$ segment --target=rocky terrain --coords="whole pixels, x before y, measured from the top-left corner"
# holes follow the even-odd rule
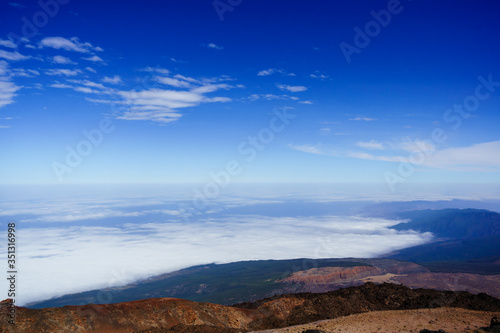
[[[351,268],[334,267],[314,268],[309,270],[296,272],[283,280],[283,282],[292,283],[315,284],[324,284],[347,283],[371,276],[384,274],[384,270],[371,266],[358,266]]]
[[[491,321],[492,316],[498,316],[500,312],[475,311],[456,308],[448,308],[408,310],[396,310],[371,312],[351,315],[330,320],[324,320],[315,322],[308,324],[279,329],[275,329],[259,331],[261,333],[291,333],[314,332],[318,333],[323,332],[333,333],[340,332],[344,333],[375,332],[393,333],[400,332],[413,332],[418,333],[427,331],[434,332],[458,333],[469,332],[488,332],[487,328]]]
[[[408,288],[400,285],[367,283],[361,286],[342,289],[325,293],[305,293],[281,295],[253,302],[238,304],[231,307],[207,303],[201,303],[171,298],[153,299],[113,304],[74,306],[39,309],[16,308],[16,325],[8,325],[6,313],[6,303],[2,303],[0,326],[3,332],[137,332],[242,332],[281,328],[365,313],[372,313],[375,317],[382,311],[448,308],[457,308],[476,311],[489,311],[484,317],[478,316],[482,319],[496,315],[500,312],[500,300],[485,294],[474,295],[467,292],[455,292]],[[450,321],[461,320],[458,315]]]

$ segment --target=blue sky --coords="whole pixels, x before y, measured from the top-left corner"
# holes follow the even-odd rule
[[[500,97],[499,5],[494,1],[449,3],[428,1],[215,1],[144,1],[52,1],[46,1],[49,14],[37,2],[17,1],[0,3],[0,171],[2,184],[144,183],[209,182],[211,172],[222,172],[232,160],[240,167],[231,182],[386,182],[394,190],[401,182],[477,182],[498,183],[500,168],[500,138],[498,132]],[[68,151],[85,152],[68,163]],[[345,55],[345,44],[357,52]],[[83,132],[94,133],[94,145]]]

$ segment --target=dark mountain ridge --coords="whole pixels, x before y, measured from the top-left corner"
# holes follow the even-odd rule
[[[500,213],[485,210],[473,209],[444,209],[442,210],[425,210],[402,212],[398,214],[398,218],[409,219],[410,221],[392,226],[391,228],[399,231],[408,230],[413,230],[423,232],[432,232],[435,236],[440,238],[457,239],[488,238],[489,237],[500,236]]]

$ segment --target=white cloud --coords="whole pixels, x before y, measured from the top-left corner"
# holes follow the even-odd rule
[[[97,71],[90,67],[86,67],[85,69],[90,72],[95,73],[97,73]]]
[[[163,77],[156,77],[155,80],[160,83],[167,85],[180,88],[187,88],[191,86],[191,85],[189,82],[181,80],[175,78]]]
[[[289,144],[288,146],[293,149],[299,151],[312,154],[321,155],[327,155],[318,147],[311,145],[307,144],[301,145],[295,145]]]
[[[39,48],[47,48],[62,49],[62,50],[78,52],[83,53],[89,53],[92,51],[104,51],[99,47],[95,47],[91,44],[87,42],[83,43],[79,41],[78,37],[73,37],[69,39],[62,37],[46,37],[39,42]]]
[[[298,100],[298,98],[294,96],[284,95],[264,94],[253,94],[248,97],[248,99],[251,101],[255,101],[260,99],[271,100]]]
[[[170,58],[171,61],[177,63],[185,63],[185,61],[179,60],[174,58]]]
[[[50,87],[68,89],[72,89],[78,92],[86,93],[91,94],[104,94],[111,95],[117,92],[113,89],[106,87],[100,83],[93,82],[88,80],[78,80],[68,79],[67,81],[77,85],[71,85],[64,83],[57,83],[50,85]]]
[[[401,154],[388,156],[386,155],[376,155],[360,152],[352,152],[348,154],[351,157],[362,159],[395,162],[407,162],[410,156],[421,156],[417,160],[421,161],[420,165],[427,167],[461,171],[497,171],[500,166],[500,141],[495,141],[476,144],[465,147],[460,147],[446,148],[440,150],[429,144],[423,141],[416,141],[414,145],[405,144],[402,149],[408,154]]]
[[[213,43],[209,43],[207,46],[208,48],[219,49],[217,50],[221,50],[224,48],[221,46],[219,46]]]
[[[269,68],[271,69],[263,70],[259,71],[257,75],[260,76],[266,76],[271,75],[276,72],[281,71],[273,68]]]
[[[351,118],[348,120],[357,121],[375,121],[378,119],[366,117],[354,117],[356,118]]]
[[[15,43],[10,40],[6,40],[0,39],[0,46],[6,47],[9,48],[17,48],[17,45]]]
[[[286,90],[292,92],[302,92],[307,90],[307,87],[303,86],[294,86],[279,84],[277,84],[277,87],[282,90]]]
[[[214,92],[220,89],[227,89],[225,90],[232,88],[232,86],[227,84],[209,84],[207,85],[203,85],[199,87],[192,89],[191,92],[199,93],[200,94],[204,94]]]
[[[500,141],[491,141],[493,142],[488,142],[476,144],[464,147],[449,148],[433,151],[424,163],[423,165],[440,168],[453,168],[455,167],[464,170],[475,167],[494,168],[500,168]]]
[[[44,72],[48,75],[57,75],[70,76],[74,76],[79,74],[82,73],[81,70],[77,69],[73,70],[67,69],[49,69]]]
[[[378,150],[383,150],[384,148],[383,144],[374,140],[372,140],[368,142],[358,142],[356,145],[359,147],[367,149]]]
[[[28,77],[32,77],[40,75],[40,74],[37,70],[18,68],[16,68],[12,70],[12,74],[13,76]]]
[[[8,60],[15,61],[26,60],[32,57],[29,56],[25,56],[16,51],[15,52],[11,52],[3,50],[0,50],[0,58],[2,58]]]
[[[349,155],[347,156],[361,159],[372,160],[382,161],[393,162],[405,162],[405,158],[401,156],[376,156],[372,154],[361,152],[351,152],[347,154]]]
[[[308,100],[306,101],[299,101],[299,103],[312,105],[313,104],[314,104],[312,101]]]
[[[52,62],[56,63],[57,64],[77,64],[77,63],[72,61],[72,60],[68,58],[63,56],[58,55],[51,58]]]
[[[112,77],[109,77],[105,76],[102,80],[102,82],[113,84],[119,84],[123,82],[120,76],[116,75]]]
[[[173,76],[175,77],[174,78],[182,79],[181,80],[193,83],[201,84],[202,82],[199,80],[189,77],[184,76],[179,74],[177,74]]]
[[[310,76],[311,78],[324,79],[328,78],[329,76],[322,74],[310,74]]]
[[[146,67],[139,70],[147,72],[153,72],[161,74],[166,75],[170,73],[170,70],[164,68],[156,67]]]
[[[142,91],[121,91],[117,94],[124,99],[126,104],[130,109],[115,116],[119,119],[132,120],[148,120],[163,123],[168,123],[178,120],[182,115],[176,110],[179,109],[197,106],[203,103],[220,102],[227,102],[232,100],[226,97],[215,97],[207,98],[204,94],[213,92],[219,89],[229,89],[231,86],[223,84],[207,85],[195,88],[190,91],[179,91],[159,89],[156,88]]]
[[[67,80],[70,82],[84,85],[85,86],[101,89],[105,89],[107,88],[100,83],[93,82],[88,80]]]
[[[92,55],[94,56],[86,57],[82,57],[82,59],[87,60],[93,62],[104,62],[104,60],[98,56],[96,55]]]
[[[185,91],[179,91],[156,89],[149,89],[151,90],[135,91],[124,91],[120,92],[120,95],[131,104],[135,106],[140,106],[163,107],[172,109],[189,107],[197,105],[202,102],[203,98],[201,94]]]
[[[17,95],[15,94],[20,88],[13,83],[10,78],[10,69],[8,63],[5,61],[0,60],[0,108],[5,106],[14,102],[14,97]]]
[[[55,84],[51,84],[50,87],[57,88],[70,88],[70,89],[74,88],[74,86],[66,84],[58,83],[53,83]]]
[[[266,70],[262,70],[257,73],[258,76],[267,76],[277,73],[281,74],[285,76],[296,76],[296,74],[292,73],[288,73],[284,70],[282,69],[270,68]]]
[[[148,120],[161,123],[167,123],[176,121],[183,115],[177,110],[197,106],[203,103],[219,103],[230,102],[231,98],[220,96],[205,96],[222,89],[227,90],[235,87],[224,83],[216,83],[223,81],[232,81],[235,80],[227,76],[223,76],[212,78],[205,78],[197,79],[177,74],[172,77],[160,76],[153,78],[158,82],[180,89],[176,90],[161,89],[156,87],[143,90],[117,91],[114,93],[117,97],[121,98],[126,110],[114,113],[114,115],[117,119],[132,120]],[[165,75],[171,74],[169,70],[159,68],[146,67],[143,71],[158,73]],[[98,101],[94,100],[93,102],[103,103],[103,100]]]

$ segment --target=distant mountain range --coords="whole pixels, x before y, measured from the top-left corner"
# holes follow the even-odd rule
[[[445,209],[441,210],[423,210],[404,212],[398,214],[398,218],[409,219],[410,221],[406,223],[400,223],[390,228],[397,230],[414,230],[422,232],[432,232],[436,237],[455,240],[462,239],[486,238],[500,236],[500,214],[492,211],[473,209]]]
[[[455,272],[489,274],[500,274],[500,214],[492,211],[473,209],[445,209],[443,210],[428,210],[401,212],[397,216],[402,219],[409,219],[409,222],[398,224],[390,228],[401,231],[412,230],[423,232],[431,232],[438,238],[433,243],[402,249],[388,256],[395,259],[412,261],[421,264],[435,272]]]

